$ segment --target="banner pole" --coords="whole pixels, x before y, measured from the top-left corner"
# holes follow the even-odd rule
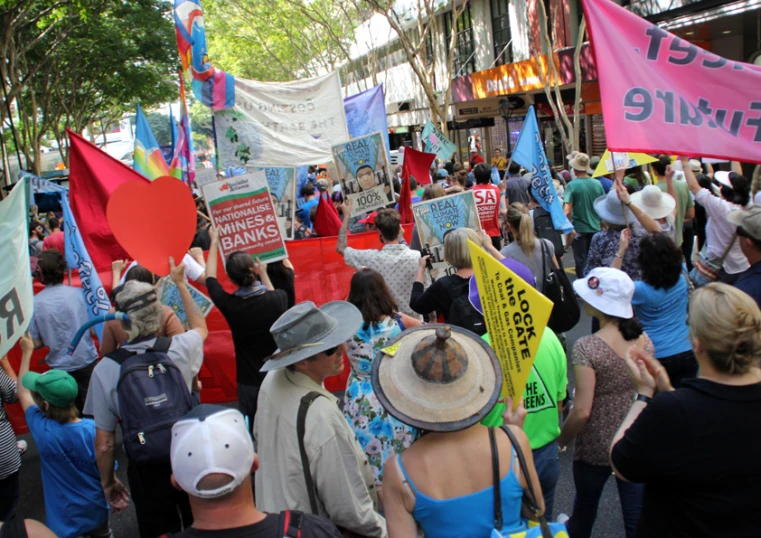
[[[621,170],[616,163],[615,156],[614,152],[611,152],[611,158],[613,162],[615,180],[618,185],[624,186],[623,181],[618,176],[618,171]],[[619,201],[621,205],[622,211],[624,218],[626,227],[631,235],[631,229],[628,222],[627,215],[627,208],[623,201],[619,197]],[[627,168],[623,168],[624,171]]]

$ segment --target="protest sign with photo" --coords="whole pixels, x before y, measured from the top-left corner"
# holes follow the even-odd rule
[[[163,277],[159,282],[157,286],[159,300],[161,304],[169,306],[177,316],[185,329],[189,331],[189,326],[187,316],[180,294],[179,290],[170,277]],[[206,317],[213,307],[213,301],[191,285],[187,287],[194,302],[204,317]]]
[[[474,196],[472,191],[468,191],[418,203],[412,205],[412,209],[416,227],[422,246],[430,252],[432,267],[431,276],[433,281],[457,271],[444,260],[444,237],[447,232],[457,228],[470,228],[479,232],[481,231],[480,221]]]
[[[263,167],[259,169],[265,173],[268,187],[269,187],[283,238],[287,240],[293,239],[293,224],[296,207],[296,167]]]
[[[342,191],[346,200],[352,200],[352,216],[359,215],[390,204],[395,201],[391,176],[384,142],[380,133],[374,133],[332,147],[332,151],[338,173]]]
[[[230,254],[236,251],[242,251],[264,262],[277,261],[288,256],[278,222],[274,203],[268,187],[265,173],[261,170],[233,177],[227,180],[208,184],[203,187],[203,191],[210,217],[219,234],[220,251],[225,262]]]
[[[503,397],[512,397],[513,411],[518,407],[534,362],[541,339],[553,308],[551,301],[477,245],[469,241],[470,253],[485,321],[492,347],[497,355],[503,374]]]

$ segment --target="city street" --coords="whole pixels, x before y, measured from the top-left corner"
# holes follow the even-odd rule
[[[19,437],[28,441],[30,447],[22,457],[21,478],[21,510],[25,517],[44,521],[45,514],[38,453],[30,434]],[[612,478],[607,484],[600,503],[597,519],[592,538],[617,538],[623,536],[623,522],[615,482]],[[572,474],[572,449],[560,455],[561,467],[561,476],[557,487],[555,507],[556,513],[565,513],[569,515],[572,511],[574,490]],[[134,509],[131,507],[121,514],[112,515],[111,522],[115,536],[129,538],[138,537]],[[576,339],[590,333],[591,319],[582,313],[582,319],[576,327],[568,333],[568,349],[571,349]],[[117,477],[126,485],[126,459],[119,449]],[[564,267],[573,267],[573,258],[570,251],[563,257]],[[572,385],[573,380],[572,371],[569,366],[569,379]],[[122,445],[119,438],[117,445]]]

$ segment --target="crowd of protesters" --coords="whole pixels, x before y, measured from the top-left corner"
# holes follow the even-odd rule
[[[600,160],[575,151],[552,181],[575,231],[562,235],[531,190],[531,175],[497,149],[489,167],[477,147],[467,164],[433,166],[430,176],[408,182],[413,203],[472,189],[478,207],[481,231],[461,227],[445,234],[443,256],[452,269],[446,276],[434,273],[413,227],[410,246],[405,240],[396,198],[385,208],[357,217],[321,171],[311,166],[294,226],[298,238],[313,237],[316,207],[326,199],[341,217],[335,248],[354,272],[346,301],[299,302],[295,269],[288,260],[266,265],[242,252],[229,253],[224,269],[236,290],[228,293],[218,281],[219,238],[216,230],[201,218],[195,246],[169,272],[186,312],[186,326],[158,299],[157,277],[141,265],[114,260],[112,300],[115,312],[129,316],[107,322],[99,348],[84,337],[70,354],[67,345],[88,316],[82,294],[63,283],[67,271],[60,220],[33,214],[28,241],[36,276],[44,287],[36,296],[29,334],[20,339],[21,363],[17,373],[6,356],[0,363],[0,396],[4,404],[19,401],[40,456],[46,524],[24,519],[19,509],[21,448],[0,405],[0,536],[111,537],[109,514],[134,506],[140,538],[169,535],[185,537],[492,537],[524,532],[531,520],[563,525],[571,538],[591,537],[604,484],[615,477],[627,537],[761,536],[759,496],[761,433],[754,420],[761,401],[761,205],[754,205],[752,187],[738,162],[721,171],[694,159],[659,157],[648,169],[636,166],[593,177]],[[468,241],[476,243],[538,292],[545,293],[552,267],[561,268],[563,253],[573,251],[574,293],[593,322],[568,350],[561,331],[544,330],[521,402],[502,399],[502,373],[485,322]],[[235,354],[238,409],[198,403],[207,326],[189,291],[194,284],[205,290],[229,326]],[[574,509],[568,515],[555,511],[560,451],[573,450]],[[378,248],[360,250],[350,246],[352,233],[377,232]],[[323,381],[342,372],[350,367],[346,388],[337,395],[326,390]],[[33,351],[44,346],[49,372],[29,372]],[[127,457],[127,485],[115,477],[116,454],[123,449]]]

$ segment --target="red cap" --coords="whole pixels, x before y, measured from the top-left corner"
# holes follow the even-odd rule
[[[378,213],[377,212],[373,212],[364,219],[357,221],[361,224],[370,224],[375,225],[375,219]]]

